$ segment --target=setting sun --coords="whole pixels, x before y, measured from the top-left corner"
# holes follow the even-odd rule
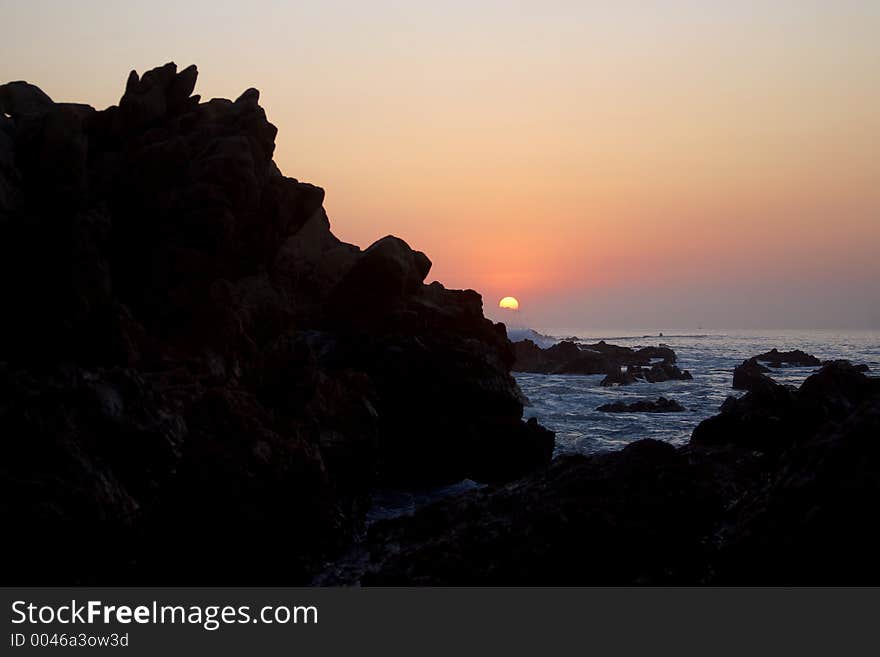
[[[499,302],[499,308],[510,310],[518,310],[519,306],[519,302],[516,298],[509,296],[502,298]]]

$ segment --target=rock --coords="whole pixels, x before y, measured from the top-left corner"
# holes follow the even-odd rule
[[[524,339],[519,341],[513,342],[513,346],[516,360],[514,368],[517,371],[526,372],[545,373],[549,373],[549,359],[544,356],[544,350],[530,339]]]
[[[776,450],[790,443],[796,433],[795,426],[787,420],[795,414],[796,404],[795,394],[792,389],[774,382],[768,378],[769,384],[758,386],[741,398],[729,397],[721,407],[719,414],[703,421],[694,429],[691,440],[693,444],[714,445],[729,444],[763,450]]]
[[[89,370],[64,368],[49,372],[30,372],[0,364],[0,426],[8,440],[4,441],[4,473],[0,478],[0,488],[4,492],[3,519],[28,530],[7,549],[16,564],[15,571],[7,571],[7,580],[41,582],[64,580],[81,584],[93,582],[97,572],[109,579],[121,576],[137,549],[138,527],[174,479],[187,435],[187,425],[167,398],[136,371],[121,368]],[[59,539],[77,535],[77,540],[67,540],[65,550],[57,550]]]
[[[820,360],[814,356],[800,350],[795,350],[784,352],[779,352],[775,347],[769,351],[754,357],[757,361],[770,362],[772,367],[778,368],[784,365],[798,366],[802,367],[811,366],[817,366],[821,364]]]
[[[652,440],[636,441],[620,451],[558,458],[547,470],[501,487],[460,494],[417,510],[414,514],[378,522],[371,527],[364,547],[351,561],[335,563],[329,583],[384,585],[629,585],[659,584],[794,585],[868,584],[880,582],[876,556],[880,540],[870,521],[880,499],[880,381],[865,376],[846,363],[831,363],[795,390],[772,382],[726,404],[721,414],[701,424],[688,445],[678,448]]]
[[[606,375],[601,382],[600,385],[604,387],[610,387],[616,385],[627,385],[638,382],[640,380],[635,374],[640,371],[636,365],[625,369],[620,369],[614,370]]]
[[[209,388],[187,411],[186,421],[189,432],[175,478],[144,523],[145,561],[135,572],[154,571],[175,580],[210,581],[220,568],[239,579],[237,561],[243,559],[250,577],[267,581],[283,568],[283,577],[295,580],[305,579],[320,559],[323,540],[331,544],[345,535],[337,525],[339,510],[320,448],[285,416],[275,417],[250,393],[225,387]],[[176,546],[172,552],[161,548],[170,542]],[[232,555],[236,555],[231,570],[227,563]],[[290,542],[296,535],[298,544]]]
[[[178,73],[169,83],[166,90],[166,103],[169,109],[173,112],[178,110],[184,108],[188,100],[193,93],[196,84],[198,73],[196,65],[190,65]]]
[[[694,429],[692,443],[713,445],[726,444],[742,446],[769,452],[776,452],[790,446],[801,437],[808,434],[808,428],[815,428],[827,421],[839,421],[852,411],[854,407],[880,391],[880,381],[865,376],[846,361],[837,361],[827,365],[806,379],[798,390],[777,383],[768,378],[739,399],[731,397],[722,405],[720,414],[704,420]]]
[[[371,528],[369,560],[357,580],[366,585],[492,585],[655,584],[698,580],[704,572],[707,545],[703,540],[719,510],[717,496],[707,489],[704,477],[670,444],[643,439],[618,452],[559,458],[545,473],[493,491],[482,491],[445,500],[417,511],[415,516],[377,523]]]
[[[870,373],[870,367],[866,364],[853,364],[848,361],[841,361],[842,362],[849,363],[857,371],[863,373]],[[832,364],[840,361],[833,360],[826,360],[821,362],[821,366]]]
[[[524,396],[510,373],[514,355],[503,326],[484,318],[479,293],[424,284],[431,260],[392,235],[362,251],[332,235],[321,188],[284,176],[272,160],[277,130],[268,120],[255,89],[247,89],[236,101],[193,97],[198,70],[169,64],[141,74],[131,72],[119,105],[98,111],[83,105],[55,103],[31,84],[13,83],[0,87],[0,289],[9,310],[0,326],[0,434],[8,438],[0,485],[5,500],[0,517],[21,532],[8,582],[113,583],[163,581],[213,583],[221,570],[227,582],[303,583],[361,532],[373,489],[384,482],[422,486],[465,478],[500,484],[547,467],[554,447],[554,434],[522,418]],[[64,555],[51,555],[60,537],[77,536]]]
[[[650,383],[655,383],[673,380],[692,380],[692,376],[688,370],[680,370],[677,366],[666,362],[661,362],[648,367],[630,366],[623,370],[612,371],[601,381],[601,385],[606,387],[614,385],[627,385],[642,381]]]
[[[650,383],[655,383],[673,380],[691,380],[694,378],[688,370],[680,370],[677,366],[664,362],[652,365],[649,369],[642,369],[645,380]]]
[[[650,412],[655,413],[678,412],[682,412],[686,410],[679,402],[662,397],[659,397],[656,401],[648,400],[640,400],[629,403],[619,401],[599,406],[596,410],[604,412],[620,413],[623,412]]]
[[[542,349],[529,339],[513,343],[516,359],[514,367],[517,371],[524,371],[551,374],[601,374],[607,372],[612,365],[611,361],[605,356],[594,351],[583,350],[576,343],[569,341],[562,341],[547,348]]]
[[[759,364],[756,358],[752,358],[744,361],[741,365],[737,366],[734,370],[732,388],[739,390],[752,390],[758,387],[767,387],[768,382],[773,383],[771,378],[764,375],[771,370]]]
[[[29,117],[39,116],[46,113],[54,104],[51,98],[39,88],[24,81],[15,81],[0,85],[0,115],[7,114],[14,120]]]
[[[535,470],[535,464],[549,466],[555,445],[555,434],[539,425],[535,419],[531,417],[525,424],[508,420],[500,421],[494,431],[481,428],[474,432],[468,449],[473,452],[471,469],[466,472],[464,478],[490,483],[507,482],[518,478]]]
[[[825,418],[838,421],[850,414],[857,407],[880,391],[880,379],[865,376],[862,369],[845,360],[837,360],[823,365],[820,370],[806,379],[799,389],[799,400],[802,407],[812,413],[822,413]]]
[[[580,345],[570,340],[563,340],[554,345],[542,349],[530,339],[513,342],[516,359],[513,368],[516,371],[550,374],[579,374],[584,375],[605,374],[610,376],[609,381],[618,379],[617,371],[625,367],[650,366],[653,360],[661,359],[656,376],[661,377],[665,367],[673,365],[676,361],[676,355],[673,350],[667,347],[644,347],[637,350],[610,344],[600,341],[594,344]]]
[[[826,585],[875,585],[880,579],[876,556],[880,542],[874,527],[867,519],[873,517],[880,499],[880,399],[874,396],[857,405],[841,421],[803,427],[804,432],[790,449],[780,455],[777,462],[760,472],[762,480],[746,487],[732,510],[731,519],[718,534],[719,554],[715,559],[714,578],[719,584]]]
[[[652,346],[640,348],[636,352],[636,356],[641,359],[661,359],[663,363],[670,364],[674,364],[677,360],[677,356],[671,348],[662,345],[660,346]]]
[[[601,353],[616,361],[626,364],[649,365],[653,359],[660,359],[665,363],[674,364],[678,358],[671,348],[664,346],[652,346],[635,349],[609,344],[602,340],[596,343],[584,345],[584,349]]]
[[[165,117],[167,113],[173,113],[183,108],[195,85],[197,74],[196,66],[191,66],[177,74],[177,66],[173,62],[147,72],[140,78],[136,71],[131,71],[126,86],[125,92],[120,100],[119,107],[126,129],[131,130],[141,129]]]
[[[358,324],[371,321],[384,319],[388,313],[401,308],[406,297],[421,286],[431,267],[431,263],[424,253],[412,250],[406,242],[393,236],[386,236],[373,244],[361,254],[334,289],[331,295],[331,314],[343,321],[350,321]]]

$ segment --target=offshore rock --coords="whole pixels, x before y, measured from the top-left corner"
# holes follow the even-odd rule
[[[754,357],[756,360],[770,363],[771,367],[778,368],[784,365],[795,366],[818,366],[822,363],[818,358],[801,350],[794,350],[785,352],[781,352],[774,348],[769,351]]]
[[[682,370],[675,365],[665,362],[661,362],[645,368],[637,365],[629,366],[624,369],[614,369],[600,382],[601,386],[608,387],[616,385],[627,385],[639,382],[657,383],[674,380],[692,380],[694,376],[687,370]]]
[[[675,352],[670,347],[660,346],[643,347],[636,349],[609,344],[602,341],[592,344],[582,345],[570,340],[565,340],[546,348],[541,348],[530,339],[513,342],[516,359],[512,368],[516,371],[550,374],[612,374],[624,367],[650,367],[655,360],[661,361],[655,365],[674,365],[677,359]]]

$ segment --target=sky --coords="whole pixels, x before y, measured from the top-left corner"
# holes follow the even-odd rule
[[[279,128],[275,158],[284,174],[323,186],[332,229],[341,238],[364,247],[386,234],[395,234],[433,259],[430,280],[482,292],[487,315],[532,327],[753,328],[880,328],[880,3],[874,1],[678,2],[498,1],[249,2],[152,0],[148,3],[98,1],[0,0],[0,81],[25,78],[59,101],[80,101],[102,108],[119,101],[129,69],[143,71],[170,61],[198,65],[201,97],[235,97],[248,87],[258,87],[269,118]],[[498,299],[511,294],[521,302],[517,314],[497,309]]]

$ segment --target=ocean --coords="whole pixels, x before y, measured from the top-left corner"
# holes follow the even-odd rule
[[[687,442],[695,426],[704,419],[715,414],[728,396],[744,394],[731,388],[733,369],[745,359],[776,347],[781,351],[800,349],[823,360],[844,359],[869,365],[872,375],[880,375],[880,330],[728,330],[724,331],[664,330],[662,337],[656,332],[614,329],[602,330],[556,329],[538,332],[551,339],[542,342],[545,347],[559,339],[574,337],[588,344],[602,339],[609,343],[633,347],[665,344],[677,352],[679,368],[690,370],[693,381],[672,381],[661,383],[643,383],[607,388],[599,386],[603,376],[553,375],[515,373],[515,378],[532,404],[525,409],[525,418],[535,417],[543,425],[556,432],[556,453],[592,453],[603,450],[618,449],[635,440],[651,437],[679,445]],[[620,400],[626,402],[654,399],[660,396],[676,400],[688,410],[680,413],[609,413],[597,411],[599,405]],[[798,385],[817,368],[784,367],[773,370],[770,376],[780,383]],[[521,332],[511,330],[511,339],[521,339]]]

